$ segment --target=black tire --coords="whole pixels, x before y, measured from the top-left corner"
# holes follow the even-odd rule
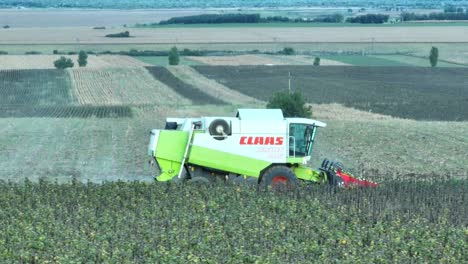
[[[270,188],[275,191],[286,191],[295,189],[297,187],[298,181],[293,171],[289,168],[285,166],[273,166],[265,171],[261,179],[260,185],[260,189],[267,190]]]
[[[214,138],[218,140],[222,140],[226,138],[227,135],[231,135],[231,130],[229,125],[227,121],[222,119],[217,119],[213,121],[212,121],[209,127],[209,131],[210,135],[214,136]]]

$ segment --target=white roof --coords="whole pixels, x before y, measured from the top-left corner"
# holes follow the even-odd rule
[[[305,124],[314,125],[320,127],[326,127],[326,123],[316,120],[312,119],[302,118],[286,118],[286,120],[290,123],[296,123]]]
[[[284,120],[284,117],[281,109],[238,109],[238,111],[236,117],[237,117],[241,120],[276,120],[280,121]]]

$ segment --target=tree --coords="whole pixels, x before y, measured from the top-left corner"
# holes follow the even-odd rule
[[[178,65],[180,60],[179,55],[178,49],[174,46],[175,47],[172,47],[169,53],[168,59],[169,61],[169,65]]]
[[[54,61],[54,64],[55,68],[59,69],[72,68],[74,65],[73,61],[69,58],[67,58],[63,56],[61,56],[58,60]]]
[[[313,64],[315,66],[320,66],[320,57],[315,57]]]
[[[430,63],[432,67],[436,67],[438,62],[438,58],[439,54],[438,49],[437,47],[432,47],[430,53],[429,57]]]
[[[78,58],[77,62],[78,62],[79,67],[85,67],[87,64],[87,60],[88,56],[86,52],[82,50],[82,51],[79,52]]]
[[[302,93],[298,91],[293,92],[289,92],[277,92],[270,98],[266,107],[270,109],[278,109],[278,108],[282,110],[285,117],[304,117],[308,118],[312,115],[312,111],[311,106],[307,106],[305,99]]]
[[[293,55],[295,54],[295,50],[291,47],[287,47],[283,48],[283,49],[281,53],[285,55]]]

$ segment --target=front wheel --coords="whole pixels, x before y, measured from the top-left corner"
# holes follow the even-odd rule
[[[286,191],[291,190],[297,187],[298,182],[296,177],[293,171],[289,168],[285,166],[273,166],[264,172],[260,184],[260,188],[266,190],[270,188],[275,191]]]

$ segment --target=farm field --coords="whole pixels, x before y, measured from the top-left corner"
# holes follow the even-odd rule
[[[177,47],[181,50],[187,48],[193,50],[221,51],[244,52],[251,52],[254,50],[258,50],[262,52],[276,52],[280,51],[285,47],[291,47],[301,54],[306,55],[317,55],[321,57],[333,55],[333,56],[348,55],[362,55],[367,57],[362,58],[361,56],[355,57],[358,61],[373,56],[390,55],[385,59],[394,60],[393,56],[409,55],[421,57],[427,57],[430,49],[434,44],[428,43],[386,43],[372,42],[372,39],[363,39],[359,42],[353,43],[342,43],[332,42],[322,43],[318,42],[308,43],[274,42],[276,43],[238,43],[234,44],[226,43],[201,43],[195,44],[177,43]],[[15,55],[23,55],[27,52],[35,51],[45,54],[52,54],[52,50],[58,50],[62,52],[76,52],[80,50],[91,51],[96,53],[105,52],[127,52],[133,49],[140,50],[167,51],[175,44],[163,44],[159,43],[147,44],[132,44],[118,43],[118,41],[114,43],[102,44],[52,44],[36,45],[26,44],[4,45],[0,44],[0,50]],[[437,43],[440,53],[440,60],[468,65],[468,49],[466,43]],[[143,62],[158,66],[162,66],[166,65],[166,60],[160,57],[139,57]],[[409,57],[399,62],[413,64],[414,59]],[[182,60],[182,64],[189,64],[192,62]],[[416,67],[420,65],[420,60],[418,59]],[[422,66],[428,66],[424,62]]]
[[[231,44],[242,43],[298,43],[345,42],[358,43],[362,42],[425,43],[430,43],[434,45],[438,43],[453,43],[468,42],[468,35],[466,27],[451,27],[437,26],[415,27],[295,27],[282,28],[278,27],[271,27],[267,28],[252,26],[251,27],[195,28],[135,28],[129,29],[124,27],[99,30],[95,30],[90,27],[23,28],[13,28],[0,30],[2,37],[0,44],[72,44],[77,45],[77,38],[80,44],[109,44],[113,43],[126,44],[148,44],[152,43],[169,44],[178,43],[182,44],[213,43],[227,43]],[[104,35],[129,30],[131,38],[106,38]]]
[[[147,70],[152,74],[154,78],[175,90],[176,92],[185,97],[190,99],[193,103],[198,104],[225,104],[226,102],[216,97],[206,93],[202,90],[196,87],[189,83],[183,81],[178,78],[171,73],[167,68],[161,67],[147,67]],[[173,103],[178,103],[176,102],[170,102]]]
[[[192,67],[182,66],[177,66],[173,67],[168,67],[167,70],[173,74],[176,78],[186,83],[190,84],[201,91],[203,91],[211,96],[231,104],[245,106],[253,105],[255,107],[264,107],[264,103],[254,98],[245,95],[234,90],[230,89],[215,81],[207,78],[202,75],[196,71]]]
[[[314,61],[315,56],[311,56],[297,55],[293,56],[275,55],[239,55],[235,56],[192,56],[188,57],[190,60],[199,62],[202,65],[229,65],[233,66],[246,65],[312,65]],[[320,65],[325,66],[348,65],[338,61],[325,59],[321,59]]]
[[[73,77],[72,80],[74,90],[73,91],[79,103],[83,105],[134,105],[149,104],[166,105],[170,104],[175,106],[190,103],[190,101],[176,93],[168,86],[156,80],[142,67],[127,69],[123,68],[105,69],[74,69],[68,70]]]
[[[216,115],[221,116],[235,116],[236,106],[183,106],[179,107],[163,106],[154,106],[134,107],[132,117],[108,118],[0,118],[0,131],[4,136],[0,141],[0,180],[22,181],[26,176],[35,181],[42,177],[65,182],[73,176],[82,181],[127,180],[144,179],[149,180],[157,171],[147,165],[146,148],[149,130],[163,126],[165,117],[176,117]],[[465,178],[467,169],[465,162],[468,157],[466,151],[468,144],[468,122],[426,122],[396,119],[391,117],[354,110],[333,103],[332,105],[313,105],[314,117],[327,122],[328,126],[319,131],[315,151],[312,162],[313,167],[318,167],[323,157],[342,161],[353,171],[360,175],[382,182],[395,178],[423,178],[435,176],[453,178]],[[21,163],[26,166],[17,166]],[[39,161],[37,155],[42,157]]]
[[[323,67],[296,66],[192,66],[200,73],[232,89],[261,100],[267,100],[273,91],[288,90],[288,73],[291,73],[291,87],[302,91],[311,103],[339,103],[358,109],[404,118],[423,120],[436,120],[455,121],[468,120],[468,91],[466,87],[468,73],[466,69],[460,68],[448,68],[386,67],[351,67],[347,66]]]
[[[166,56],[136,56],[132,58],[139,60],[147,65],[145,66],[169,66],[168,57]],[[184,56],[180,56],[179,66],[180,65],[196,65],[203,64],[190,57]]]
[[[0,70],[25,69],[55,69],[54,62],[62,56],[72,59],[75,65],[74,67],[78,67],[77,58],[78,60],[78,55],[2,55],[0,58]],[[87,68],[104,68],[115,67],[117,66],[121,68],[130,67],[139,67],[148,65],[145,63],[128,56],[114,55],[101,55],[97,56],[93,55],[88,55]]]
[[[373,261],[429,262],[444,260],[457,263],[465,258],[467,172],[468,122],[450,122],[455,107],[443,99],[464,100],[466,90],[464,68],[394,68],[283,66],[180,66],[176,67],[79,68],[65,70],[0,70],[0,107],[14,106],[17,112],[0,111],[0,208],[0,259],[16,262],[26,262],[32,259],[38,262],[138,262],[165,261],[173,263],[200,262],[224,262],[228,259],[243,262],[306,262],[312,259],[323,262],[338,261],[346,262]],[[324,157],[341,161],[355,174],[379,182],[382,187],[375,189],[334,190],[321,186],[304,186],[289,195],[258,192],[247,187],[226,185],[200,186],[153,183],[157,169],[149,166],[147,153],[148,133],[152,128],[162,128],[166,117],[235,116],[237,107],[263,107],[267,92],[287,88],[287,73],[290,69],[293,75],[293,88],[306,83],[325,86],[309,97],[315,118],[328,124],[319,131],[310,166],[317,168]],[[397,98],[394,92],[427,100],[438,97],[444,109],[440,117],[445,121],[423,121],[403,119],[368,111],[366,100],[381,98],[389,101]],[[348,97],[354,101],[343,103],[349,94],[356,94],[361,88],[366,96]],[[348,107],[354,102],[359,104],[365,111]],[[401,71],[406,73],[404,81],[397,79]],[[410,86],[417,79],[420,86]],[[252,87],[266,88],[252,92]],[[423,110],[414,108],[417,115]],[[335,85],[324,85],[333,80]]]
[[[287,195],[258,192],[245,187],[218,185],[208,187],[170,184],[126,183],[84,184],[77,182],[70,184],[57,184],[41,181],[38,185],[27,182],[22,184],[0,183],[0,203],[3,219],[0,223],[1,258],[13,262],[28,262],[32,259],[38,262],[99,262],[150,262],[183,263],[191,262],[212,263],[240,262],[245,263],[303,263],[312,260],[322,263],[341,262],[396,262],[400,263],[421,262],[464,262],[466,255],[466,203],[468,188],[467,182],[447,181],[423,182],[416,184],[412,181],[393,182],[382,188],[363,190],[331,190],[316,186]]]

